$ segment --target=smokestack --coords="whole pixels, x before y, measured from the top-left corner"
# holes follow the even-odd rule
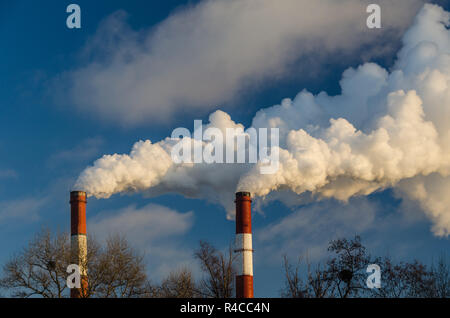
[[[73,191],[70,193],[71,215],[71,263],[79,266],[81,278],[81,288],[71,288],[71,298],[84,298],[87,294],[88,281],[86,264],[87,260],[86,212],[86,203],[87,201],[86,192],[78,191]]]
[[[251,196],[249,192],[238,192],[236,195],[236,247],[238,270],[236,277],[236,298],[253,298],[254,294],[253,287],[253,254],[252,243],[251,220]]]

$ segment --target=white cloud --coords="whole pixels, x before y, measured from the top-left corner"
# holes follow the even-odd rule
[[[159,279],[165,276],[172,270],[177,269],[184,265],[194,266],[192,251],[184,247],[182,236],[188,232],[191,228],[193,223],[193,212],[181,213],[161,205],[153,204],[149,204],[139,208],[135,206],[129,206],[116,211],[105,211],[88,220],[88,232],[101,240],[106,239],[109,235],[120,234],[125,236],[133,246],[140,252],[144,252],[148,265],[150,278],[155,279]]]
[[[0,223],[4,223],[9,222],[13,220],[20,220],[26,222],[31,222],[35,221],[39,218],[39,214],[40,210],[44,205],[48,203],[48,197],[35,198],[33,197],[28,197],[28,198],[0,201]]]
[[[0,169],[0,179],[3,179],[16,178],[18,175],[16,171],[12,169]]]
[[[310,261],[317,261],[321,259],[326,255],[327,251],[328,242],[333,239],[344,237],[351,237],[356,234],[360,234],[378,225],[375,221],[378,208],[376,204],[369,201],[365,198],[352,199],[349,204],[345,204],[330,200],[325,201],[297,209],[291,214],[278,221],[259,229],[255,233],[255,245],[259,246],[257,257],[279,263],[284,254],[294,257],[303,256],[308,256]]]
[[[47,163],[48,166],[53,166],[57,165],[66,164],[69,162],[75,162],[80,163],[84,161],[92,159],[95,156],[99,154],[100,148],[103,143],[103,139],[99,137],[91,137],[83,140],[77,145],[71,149],[67,149],[54,153],[48,158]]]
[[[381,0],[383,29],[369,30],[366,25],[366,8],[370,1],[352,0],[339,1],[331,0],[285,0],[281,1],[265,0],[210,0],[178,10],[161,23],[149,30],[134,31],[126,23],[126,13],[122,11],[116,12],[105,20],[83,50],[88,61],[84,66],[68,72],[62,76],[67,87],[57,87],[54,91],[70,92],[70,101],[82,110],[96,113],[102,118],[126,124],[144,123],[150,121],[168,120],[173,115],[190,109],[203,111],[215,109],[218,105],[234,99],[239,93],[265,80],[273,80],[285,75],[313,70],[306,68],[311,62],[302,63],[302,58],[326,60],[332,58],[334,52],[344,55],[353,53],[363,45],[368,45],[364,53],[367,59],[378,53],[382,54],[391,47],[385,44],[386,38],[398,38],[411,21],[423,0]],[[293,62],[300,62],[301,67],[292,69]],[[382,41],[379,48],[375,43]]]

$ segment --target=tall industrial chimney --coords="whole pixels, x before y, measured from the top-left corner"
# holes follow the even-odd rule
[[[87,201],[86,192],[78,191],[73,191],[70,193],[71,215],[71,263],[79,266],[81,279],[81,288],[71,288],[71,298],[84,298],[87,294],[88,281],[86,264],[87,260],[86,212],[86,203]]]
[[[254,294],[253,287],[253,254],[252,243],[251,220],[251,196],[249,192],[238,192],[236,195],[236,243],[237,263],[238,265],[236,279],[236,298],[253,298]]]

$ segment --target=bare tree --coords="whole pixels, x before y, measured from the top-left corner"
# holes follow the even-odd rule
[[[301,258],[294,267],[289,264],[287,257],[284,258],[285,286],[280,294],[284,297],[342,298],[362,296],[364,292],[366,274],[365,270],[370,261],[370,256],[366,253],[366,249],[362,244],[359,236],[355,236],[352,240],[348,240],[344,238],[330,241],[328,250],[333,256],[322,266],[319,262],[314,269],[308,261],[307,266],[302,272],[301,267]]]
[[[334,282],[334,288],[331,288],[335,294],[334,296],[341,298],[356,297],[362,292],[365,285],[367,265],[371,263],[370,257],[366,252],[366,248],[362,245],[360,237],[356,235],[351,241],[344,238],[333,240],[329,243],[328,252],[334,252],[335,256],[327,262],[328,268],[327,270],[329,278]]]
[[[210,244],[204,241],[200,241],[200,246],[194,255],[200,262],[201,268],[205,274],[204,278],[199,281],[199,293],[205,297],[220,298],[228,298],[233,297],[236,271],[234,268],[234,258],[232,246],[230,245],[226,253],[221,252],[217,250]]]
[[[301,268],[301,258],[299,258],[298,263],[294,266],[290,264],[286,254],[283,258],[283,265],[285,273],[285,284],[284,289],[281,290],[281,296],[288,298],[309,298],[308,287],[307,282],[304,282],[301,276],[302,276],[300,272]]]
[[[383,259],[378,261],[383,273],[382,287],[378,289],[375,288],[371,290],[372,296],[386,298],[401,298],[406,297],[410,298],[415,297],[433,297],[433,273],[427,269],[427,267],[419,262],[417,260],[411,263],[405,262],[394,264],[388,256]]]
[[[26,297],[39,296],[47,298],[54,298],[63,297],[66,289],[66,269],[69,264],[70,254],[70,248],[67,237],[64,233],[59,233],[52,238],[50,230],[44,230],[35,236],[33,240],[29,242],[28,246],[19,253],[13,256],[3,267],[3,276],[0,282],[0,286],[11,290],[12,297]]]
[[[302,258],[299,258],[295,266],[289,263],[287,256],[284,256],[283,263],[285,274],[285,285],[281,292],[281,297],[294,298],[324,298],[333,296],[333,289],[335,285],[333,279],[328,270],[323,270],[321,265],[319,262],[313,270],[311,263],[306,262],[306,274],[302,274]],[[301,277],[306,275],[305,280]]]
[[[423,264],[418,261],[393,263],[389,257],[372,259],[367,253],[365,248],[362,244],[359,236],[355,236],[352,240],[348,240],[343,238],[330,241],[328,251],[335,254],[326,262],[326,266],[322,269],[319,262],[315,270],[311,270],[311,265],[307,262],[307,269],[301,270],[301,258],[294,267],[289,263],[286,255],[284,259],[285,285],[281,292],[282,297],[340,297],[344,298],[351,297],[375,297],[386,298],[417,297],[423,298],[440,297],[448,297],[450,293],[450,268],[445,257],[441,257],[436,264],[429,269]],[[372,263],[378,264],[382,271],[382,288],[367,289],[365,283],[367,278],[366,267]]]
[[[308,280],[310,288],[310,295],[315,298],[320,298],[333,297],[334,295],[335,286],[334,282],[333,277],[330,272],[330,271],[322,269],[322,266],[319,262],[314,270],[311,270],[312,265],[308,265]]]
[[[448,298],[450,295],[450,269],[445,256],[441,256],[438,260],[437,264],[433,264],[430,269],[425,265],[416,260],[412,262],[401,262],[395,264],[387,257],[380,261],[381,267],[383,271],[383,277],[382,288],[372,290],[374,297],[397,298],[401,298],[405,297],[412,298]]]
[[[100,249],[100,252],[94,257],[88,258],[90,292],[92,296],[107,298],[128,298],[145,296],[148,292],[148,285],[143,256],[138,254],[129,244],[125,237],[118,235],[107,238],[105,249]]]
[[[159,298],[192,298],[199,297],[194,279],[191,271],[187,268],[184,268],[171,272],[162,282],[160,286],[153,287],[149,296]]]
[[[444,254],[439,257],[437,264],[433,264],[431,270],[433,278],[433,285],[434,297],[439,298],[450,298],[450,268],[449,264],[448,259],[445,254]]]
[[[71,261],[69,238],[67,233],[58,233],[53,235],[48,229],[44,229],[35,236],[24,249],[12,257],[3,267],[3,272],[0,281],[0,287],[9,291],[12,297],[29,297],[38,296],[46,298],[56,298],[67,297],[69,293],[66,281],[68,275],[66,270]],[[118,237],[112,237],[107,240],[106,248],[102,248],[98,242],[91,237],[88,241],[88,249],[87,262],[89,286],[86,292],[86,297],[136,297],[146,294],[147,279],[142,258],[135,253],[124,238]]]
[[[293,266],[289,261],[286,255],[283,258],[283,264],[285,275],[285,285],[281,292],[281,297],[294,298],[309,298],[316,297],[314,287],[317,285],[313,285],[313,275],[314,275],[311,271],[311,266],[309,262],[306,263],[307,269],[307,276],[303,279],[302,270],[302,266],[303,262],[301,257],[299,257],[297,263]],[[321,282],[325,282],[322,279]]]

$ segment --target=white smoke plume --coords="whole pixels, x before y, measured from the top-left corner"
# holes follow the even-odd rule
[[[383,8],[382,14],[383,28],[368,32],[366,24],[368,0],[285,0],[281,1],[265,0],[206,0],[177,10],[154,28],[135,31],[127,24],[125,11],[117,11],[100,24],[98,30],[83,50],[85,56],[89,58],[82,66],[64,74],[63,79],[57,78],[57,85],[69,84],[67,89],[58,87],[52,90],[68,92],[64,99],[83,111],[98,114],[100,118],[126,125],[145,124],[149,120],[168,121],[176,114],[188,108],[201,114],[214,110],[218,104],[227,103],[263,80],[273,81],[292,74],[293,64],[301,65],[303,70],[314,71],[301,61],[311,55],[332,58],[335,52],[341,57],[350,55],[363,45],[367,45],[365,58],[391,53],[394,48],[384,45],[383,39],[399,39],[425,0],[380,0],[376,2]]]
[[[353,196],[366,195],[392,186],[400,193],[418,201],[433,223],[433,232],[439,236],[449,236],[450,229],[450,130],[450,14],[438,6],[426,4],[418,14],[413,24],[403,37],[403,45],[395,65],[390,72],[375,64],[368,63],[344,72],[341,82],[341,95],[331,96],[323,92],[315,96],[304,90],[292,100],[286,99],[279,105],[258,111],[252,122],[253,128],[278,127],[280,131],[280,167],[276,174],[260,175],[259,165],[215,164],[173,164],[170,155],[174,141],[168,138],[157,143],[137,142],[129,155],[104,156],[84,171],[79,178],[76,187],[84,189],[91,195],[102,198],[121,192],[140,191],[155,195],[167,192],[177,192],[187,196],[206,197],[220,202],[231,212],[232,196],[236,189],[249,191],[256,196],[265,196],[274,191],[287,190],[299,195],[310,193],[315,199],[334,198],[344,201]],[[239,126],[224,112],[218,111],[210,115],[210,126],[222,129]]]

